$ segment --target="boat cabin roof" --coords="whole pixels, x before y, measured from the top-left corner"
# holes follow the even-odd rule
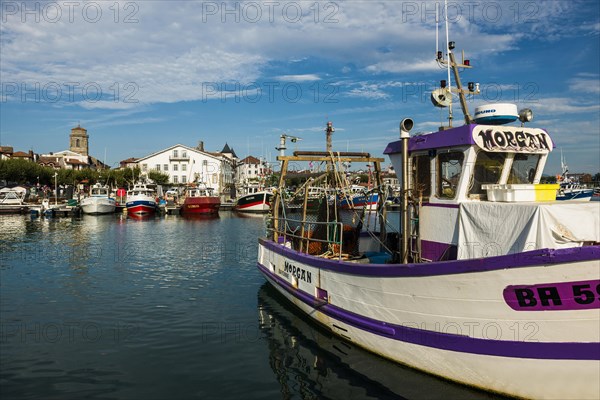
[[[433,203],[459,203],[465,201],[489,200],[487,196],[489,185],[529,185],[539,183],[548,154],[554,147],[553,141],[544,129],[502,125],[486,125],[470,124],[427,134],[411,136],[408,145],[410,168],[409,187],[419,193],[425,201]],[[402,151],[402,140],[389,143],[384,152],[389,156],[397,171],[402,171],[401,157]]]
[[[425,134],[412,136],[409,140],[409,153],[416,151],[463,146],[476,146],[485,151],[494,152],[507,152],[546,153],[551,151],[555,146],[547,132],[544,129],[501,125],[487,125],[469,124],[462,126]],[[401,140],[389,143],[383,154],[391,154],[401,152],[402,145]]]

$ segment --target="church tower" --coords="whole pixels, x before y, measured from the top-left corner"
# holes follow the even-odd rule
[[[70,140],[70,151],[81,154],[81,155],[88,156],[89,154],[89,148],[88,141],[89,137],[87,133],[87,130],[83,128],[78,125],[76,128],[71,129]]]

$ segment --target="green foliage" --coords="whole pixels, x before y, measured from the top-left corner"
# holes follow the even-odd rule
[[[543,175],[540,180],[540,183],[548,184],[553,184],[557,182],[557,180],[555,176],[551,175]]]
[[[148,177],[157,184],[161,185],[165,185],[169,183],[169,175],[160,171],[152,170],[148,172]]]
[[[115,170],[104,170],[98,171],[90,169],[76,170],[65,169],[55,170],[50,167],[45,167],[33,162],[21,159],[10,159],[6,160],[0,160],[0,181],[4,180],[11,183],[35,185],[39,182],[42,185],[47,185],[51,187],[55,186],[55,172],[57,175],[57,185],[76,185],[80,183],[85,183],[91,186],[97,182],[118,187],[126,188],[132,185],[140,176],[140,169],[137,167],[133,169]],[[162,176],[157,179],[165,179]]]
[[[14,182],[20,184],[36,184],[39,178],[40,184],[49,184],[52,182],[54,175],[53,168],[43,167],[36,163],[27,160],[19,159],[9,159],[7,160],[0,160],[0,180],[4,180],[8,182]]]

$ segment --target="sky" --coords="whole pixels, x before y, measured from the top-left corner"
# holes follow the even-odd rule
[[[381,157],[387,143],[399,139],[398,122],[408,116],[416,122],[413,132],[433,132],[447,117],[447,110],[432,106],[429,95],[447,75],[436,63],[436,3],[442,23],[445,15],[442,1],[246,1],[0,1],[0,145],[13,146],[15,151],[55,152],[67,149],[69,130],[79,124],[88,130],[91,154],[112,166],[129,157],[142,157],[178,143],[194,147],[202,140],[207,151],[220,151],[227,142],[241,159],[247,155],[274,160],[281,133],[302,138],[294,144],[288,142],[288,150],[324,150],[326,121],[334,122],[333,149],[368,152]],[[600,172],[600,3],[596,0],[448,1],[448,29],[459,58],[463,49],[473,68],[462,73],[462,80],[480,83],[481,94],[468,99],[470,109],[486,103],[513,103],[534,110],[533,126],[547,129],[557,147],[551,154],[545,172],[552,176],[560,172],[560,149],[572,172]],[[443,22],[439,29],[440,47],[445,47],[446,36]],[[455,98],[455,125],[461,124],[461,115]]]

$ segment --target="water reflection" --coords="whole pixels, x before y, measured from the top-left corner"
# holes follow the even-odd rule
[[[497,396],[452,383],[392,362],[372,354],[352,344],[342,340],[310,321],[287,300],[268,284],[263,284],[258,293],[258,307],[260,326],[268,340],[270,365],[280,384],[283,397],[318,398],[344,399],[349,398],[374,399],[394,399],[398,398],[419,399],[425,398],[432,399],[502,399]]]
[[[220,217],[218,213],[216,214],[195,214],[183,213],[185,214],[181,214],[181,217],[186,220],[193,221],[203,221],[218,220]]]

